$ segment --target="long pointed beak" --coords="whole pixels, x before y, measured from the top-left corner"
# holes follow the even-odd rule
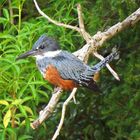
[[[15,59],[17,60],[26,58],[30,56],[34,56],[36,53],[36,51],[35,50],[31,50],[27,52],[26,52],[23,54],[22,54]]]

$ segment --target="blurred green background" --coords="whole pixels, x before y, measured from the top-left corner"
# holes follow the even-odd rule
[[[33,44],[41,34],[45,33],[59,41],[62,49],[72,52],[76,51],[86,43],[77,32],[54,25],[50,23],[45,19],[39,15],[32,0],[0,0],[0,140],[50,140],[58,125],[61,114],[61,108],[62,104],[68,96],[68,92],[64,93],[53,115],[36,130],[32,130],[30,127],[30,123],[37,117],[39,112],[49,101],[53,87],[46,81],[44,81],[40,73],[37,69],[33,58],[19,61],[15,61],[15,58],[20,54],[31,49]],[[77,103],[76,105],[72,102],[68,105],[64,125],[58,138],[58,140],[140,140],[140,22],[120,33],[104,44],[98,51],[105,56],[109,53],[114,46],[118,46],[120,51],[120,60],[114,60],[111,64],[112,66],[120,76],[120,82],[116,81],[109,71],[105,68],[101,70],[98,85],[105,95],[99,96],[92,91],[83,88],[79,89],[76,95]],[[102,31],[123,20],[137,9],[140,7],[140,0],[57,0],[38,0],[39,5],[43,11],[55,20],[73,25],[78,25],[76,4],[81,2],[86,29],[92,36],[98,31]],[[100,61],[95,58],[91,57],[88,64],[92,65]]]

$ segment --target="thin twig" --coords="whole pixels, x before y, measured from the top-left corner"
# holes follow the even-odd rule
[[[57,130],[56,130],[54,135],[53,136],[52,140],[55,140],[59,134],[61,129],[64,122],[65,115],[66,111],[66,108],[68,104],[70,101],[71,99],[72,101],[73,95],[74,97],[77,90],[77,88],[74,88],[71,93],[67,99],[63,104],[61,117]]]
[[[86,32],[83,19],[82,16],[82,12],[81,5],[79,4],[77,4],[78,20],[79,22],[79,27],[81,32],[81,36],[85,39],[87,43],[89,42],[91,38],[90,34]]]
[[[9,6],[10,16],[10,20],[11,24],[14,24],[13,16],[13,12],[11,0],[8,0]]]
[[[38,11],[38,12],[50,22],[58,26],[60,26],[74,30],[78,32],[80,32],[80,29],[78,27],[66,24],[62,23],[59,22],[52,19],[48,16],[42,11],[41,10],[36,1],[37,0],[33,0]]]

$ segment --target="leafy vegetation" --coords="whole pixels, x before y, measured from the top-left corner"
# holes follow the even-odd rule
[[[61,105],[68,95],[68,93],[63,96],[56,110],[51,118],[45,122],[36,130],[32,130],[30,127],[30,122],[34,120],[38,115],[40,109],[47,104],[51,96],[52,86],[44,80],[37,69],[33,58],[18,61],[14,61],[18,55],[26,51],[31,49],[33,44],[41,34],[45,33],[60,41],[61,48],[72,52],[80,48],[85,43],[78,33],[64,28],[55,26],[39,15],[34,6],[33,1],[29,0],[1,0],[0,3],[0,140],[30,140],[28,139],[43,140],[50,139],[54,132],[59,121],[61,113]],[[113,62],[112,65],[120,76],[121,81],[119,82],[115,80],[105,67],[101,72],[99,84],[104,95],[100,96],[86,89],[79,89],[76,96],[77,102],[76,106],[72,101],[68,107],[64,125],[62,130],[58,139],[77,140],[101,140],[107,139],[126,140],[134,139],[136,140],[140,138],[140,110],[139,106],[140,94],[140,72],[139,74],[140,64],[139,62],[140,58],[140,27],[138,24],[124,31],[109,41],[99,50],[104,55],[111,51],[112,47],[116,45],[119,46],[120,54],[120,59]],[[52,0],[38,0],[41,9],[54,19],[65,23],[69,23],[73,25],[78,25],[77,18],[76,4],[80,2],[82,6],[86,29],[93,35],[98,31],[102,31],[127,17],[138,8],[140,4],[140,0],[105,0],[107,1],[98,0],[94,1],[90,0],[73,0],[69,1],[61,0],[56,1]],[[90,60],[91,65],[95,58]]]

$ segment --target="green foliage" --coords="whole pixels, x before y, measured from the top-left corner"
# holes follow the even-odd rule
[[[0,2],[0,75],[0,140],[31,140],[29,139],[42,140],[51,139],[54,132],[59,121],[61,113],[61,105],[68,95],[64,95],[60,103],[52,117],[41,125],[38,130],[33,130],[30,128],[30,124],[37,116],[42,107],[47,104],[51,96],[52,86],[43,79],[35,65],[34,59],[30,58],[25,60],[15,61],[16,57],[20,54],[31,49],[33,44],[41,34],[46,33],[59,41],[62,49],[70,51],[74,51],[80,48],[85,43],[78,33],[52,24],[42,17],[40,17],[31,0],[14,0],[10,1],[2,0]],[[139,51],[140,53],[140,27],[137,25],[124,31],[106,43],[102,49],[100,49],[101,53],[105,54],[107,49],[109,53],[114,45],[119,46],[120,52],[120,59],[113,62],[113,66],[116,71],[120,75],[121,81],[119,82],[115,80],[106,68],[102,70],[99,84],[104,95],[95,95],[93,92],[86,89],[79,89],[79,90],[76,96],[77,104],[70,103],[67,110],[64,126],[58,139],[79,140],[89,140],[120,139],[118,140],[136,139],[136,140],[140,138],[140,111],[139,107],[140,91],[140,76],[139,72],[140,66],[139,62],[140,58]],[[79,0],[64,1],[66,0],[57,1],[51,0],[47,1],[41,0],[39,2],[41,9],[51,17],[56,20],[74,25],[78,25],[77,17],[76,4],[81,3],[83,9],[83,13],[86,29],[93,35],[98,31],[102,31],[116,23],[126,18],[130,14],[138,8],[140,4],[138,0],[108,0],[104,1],[100,0],[94,1],[89,0],[85,1]]]

